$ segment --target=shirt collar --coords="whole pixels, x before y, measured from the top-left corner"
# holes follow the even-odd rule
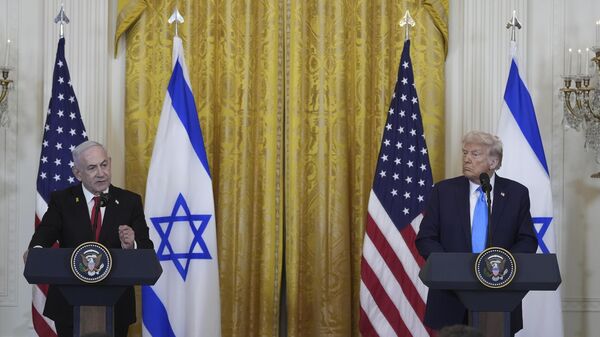
[[[474,194],[476,191],[480,186],[479,184],[476,184],[469,180],[470,191],[470,195]],[[495,184],[495,172],[491,174],[490,180],[490,184],[492,187],[492,192]]]
[[[82,184],[81,184],[84,196],[88,205],[91,201],[92,203],[93,198],[95,195],[91,192]],[[109,189],[108,187],[107,189],[102,192],[104,193],[108,193]]]

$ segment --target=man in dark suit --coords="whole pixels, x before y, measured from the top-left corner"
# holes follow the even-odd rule
[[[72,248],[88,241],[97,241],[110,249],[153,249],[153,243],[149,238],[148,229],[144,215],[141,197],[137,194],[111,185],[111,159],[103,146],[97,142],[87,141],[73,149],[73,174],[82,183],[63,190],[52,193],[48,204],[48,208],[30,242],[29,248],[51,247],[57,240],[62,248]],[[50,285],[44,310],[44,315],[54,320],[59,337],[73,336],[73,308],[67,304],[65,299],[57,288]],[[129,287],[114,307],[115,336],[122,337],[127,336],[128,326],[135,321],[135,297],[133,287]],[[101,215],[97,215],[97,232],[93,232],[91,214],[95,213],[99,206]],[[102,205],[99,197],[102,193],[108,200]],[[24,256],[26,260],[27,251]]]
[[[463,136],[463,176],[453,178],[441,181],[434,186],[429,202],[416,239],[416,247],[425,259],[433,252],[481,252],[477,247],[484,247],[496,246],[504,248],[514,253],[535,253],[537,249],[537,241],[530,213],[530,202],[528,188],[514,181],[500,177],[494,173],[502,164],[502,143],[498,137],[482,132],[472,131]],[[425,325],[437,330],[445,326],[467,323],[467,310],[452,291],[429,290],[425,318]],[[490,239],[481,245],[473,240],[472,234],[473,218],[478,198],[482,197],[480,190],[480,174],[485,172],[489,175],[492,188],[491,198],[492,202],[491,226],[482,237]],[[513,334],[522,328],[521,306],[511,313],[511,330]]]

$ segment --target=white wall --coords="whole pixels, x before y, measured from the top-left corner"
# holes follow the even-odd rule
[[[463,1],[450,1],[450,44],[447,68],[447,177],[459,175],[461,171],[461,135],[474,128],[495,133],[500,112],[509,63],[508,53],[509,32],[504,28],[514,8],[524,27],[517,34],[521,74],[525,76],[534,103],[551,173],[554,205],[554,222],[557,227],[557,249],[563,281],[562,287],[565,336],[572,337],[597,336],[600,329],[600,261],[595,257],[600,254],[598,216],[600,212],[600,179],[589,178],[591,174],[600,171],[600,165],[595,162],[595,154],[584,150],[584,137],[573,130],[565,131],[562,124],[563,108],[558,96],[566,48],[584,48],[593,44],[595,36],[595,23],[600,17],[600,2],[593,0],[529,0],[492,1],[467,0]]]
[[[35,172],[33,167],[37,160],[32,152],[39,151],[38,133],[40,129],[42,108],[41,102],[42,84],[41,80],[42,62],[39,53],[41,42],[41,21],[38,12],[24,13],[22,5],[32,6],[32,1],[28,0],[21,3],[3,0],[0,4],[0,14],[4,19],[0,28],[0,49],[4,57],[5,42],[9,37],[12,42],[10,57],[10,65],[16,68],[9,75],[15,82],[14,87],[9,93],[10,124],[5,128],[0,128],[0,193],[0,336],[28,336],[28,327],[31,323],[24,304],[30,296],[31,290],[22,276],[23,263],[20,257],[24,247],[24,237],[31,234],[33,227],[33,208],[27,213],[25,207],[32,207],[32,193],[35,189]],[[30,34],[24,35],[20,25],[26,25]],[[23,69],[22,64],[26,64],[28,69]]]
[[[33,336],[31,320],[31,288],[22,276],[23,268],[22,255],[34,230],[36,179],[45,111],[49,102],[52,74],[59,34],[58,26],[53,22],[62,2],[70,22],[65,28],[65,53],[82,116],[89,138],[105,143],[113,158],[113,183],[123,185],[124,170],[123,157],[123,131],[124,61],[122,49],[118,60],[112,59],[116,0],[107,1],[85,0],[0,0],[0,51],[3,61],[6,39],[10,38],[12,42],[10,62],[14,68],[9,77],[15,81],[9,97],[10,126],[0,129],[0,336]]]

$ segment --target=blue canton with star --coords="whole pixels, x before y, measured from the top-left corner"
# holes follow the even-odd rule
[[[81,116],[74,90],[72,86],[70,75],[64,51],[65,45],[65,39],[61,38],[58,45],[54,67],[52,87],[52,95],[49,102],[44,128],[42,145],[37,180],[37,190],[40,196],[48,203],[50,198],[50,194],[54,191],[61,190],[78,183],[72,172],[74,165],[72,158],[72,150],[78,145],[88,139],[86,131]]]
[[[204,259],[208,260],[212,259],[211,255],[202,236],[212,216],[211,214],[192,214],[183,195],[180,193],[174,205],[171,215],[162,217],[151,217],[150,219],[160,237],[161,241],[157,251],[157,256],[160,261],[172,261],[184,281],[186,280],[187,274],[190,267],[190,261],[196,259],[200,260]],[[180,252],[174,251],[173,246],[169,240],[169,237],[175,224],[179,226],[188,226],[193,236],[188,251]],[[202,252],[194,252],[195,245],[199,247]],[[184,215],[176,215],[183,209]],[[167,224],[163,231],[161,224]],[[186,265],[181,264],[183,259]]]
[[[410,41],[406,41],[402,53],[395,90],[393,94],[384,129],[382,139],[373,186],[373,191],[399,231],[409,225],[417,216],[423,212],[430,193],[433,181],[424,131],[414,79],[413,69],[410,57]]]

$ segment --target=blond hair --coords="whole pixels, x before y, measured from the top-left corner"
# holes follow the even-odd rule
[[[463,146],[467,144],[477,144],[485,146],[488,150],[488,157],[494,158],[498,160],[498,163],[495,169],[497,170],[501,167],[503,155],[503,151],[502,142],[499,137],[482,131],[470,131],[464,135],[462,141]]]

